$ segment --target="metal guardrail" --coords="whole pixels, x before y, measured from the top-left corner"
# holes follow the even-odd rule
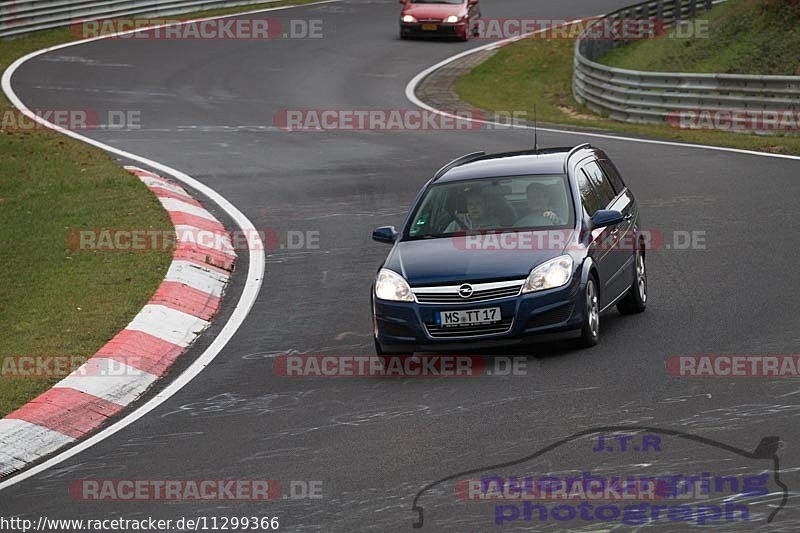
[[[589,33],[595,25],[608,21],[630,19],[653,19],[661,21],[666,27],[675,27],[679,22],[689,20],[723,0],[650,0],[614,12],[589,24],[576,42],[574,56],[573,93],[576,101],[599,113],[620,121],[644,123],[662,123],[682,111],[713,110],[774,111],[800,111],[800,76],[783,76],[650,72],[621,69],[599,64],[596,60],[616,47],[626,44],[630,39],[597,39]]]
[[[170,16],[203,10],[225,7],[242,6],[278,0],[237,0],[231,1],[209,0],[35,0],[26,1],[6,0],[0,2],[0,37],[13,37],[36,31],[61,27],[85,20],[125,17],[134,15],[143,17],[147,16],[154,17]]]

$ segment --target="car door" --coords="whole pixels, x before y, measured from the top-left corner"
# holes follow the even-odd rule
[[[583,164],[583,169],[599,196],[604,209],[615,210],[621,212],[625,218],[621,223],[609,227],[609,240],[604,242],[604,261],[608,263],[608,269],[610,276],[606,281],[606,294],[612,297],[606,303],[610,303],[630,287],[633,273],[633,249],[628,241],[631,231],[633,218],[631,211],[633,203],[623,186],[619,192],[614,186],[613,182],[602,168],[599,161],[593,159]]]
[[[608,245],[612,240],[613,227],[591,229],[587,236],[588,240],[589,254],[593,260],[599,277],[600,301],[600,308],[604,307],[616,296],[609,288],[608,283],[613,277],[617,269],[612,259],[608,257],[610,250]],[[585,214],[590,218],[594,215],[597,210],[605,208],[599,193],[591,182],[588,175],[583,169],[584,163],[592,160],[579,163],[575,170],[575,177]]]

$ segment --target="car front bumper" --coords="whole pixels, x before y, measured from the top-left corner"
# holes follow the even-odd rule
[[[433,37],[465,37],[468,30],[466,22],[450,23],[437,22],[435,23],[417,22],[415,23],[400,23],[400,31],[404,36]],[[436,26],[436,30],[422,29],[426,26]]]
[[[415,302],[399,302],[380,300],[373,297],[373,313],[375,338],[385,352],[408,353],[420,351],[443,351],[489,349],[577,336],[583,324],[583,293],[581,289],[580,270],[578,270],[567,285],[559,288],[482,302],[458,304],[422,304]],[[459,336],[456,329],[447,329],[457,335],[441,336],[440,329],[436,328],[434,314],[438,311],[447,311],[461,309],[479,309],[500,306],[502,325],[509,324],[505,330]]]

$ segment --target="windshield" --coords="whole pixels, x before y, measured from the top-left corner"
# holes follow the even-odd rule
[[[419,203],[406,230],[404,239],[417,239],[447,237],[470,230],[493,231],[553,229],[573,227],[574,216],[566,175],[530,175],[465,181],[435,185],[430,188]]]
[[[410,3],[415,4],[462,4],[465,0],[410,0]]]

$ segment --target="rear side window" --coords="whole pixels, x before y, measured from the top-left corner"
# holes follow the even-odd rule
[[[596,192],[585,173],[581,170],[576,170],[576,179],[583,205],[590,217],[593,216],[596,211],[601,208],[601,204]]]
[[[595,161],[590,161],[583,166],[584,171],[587,175],[597,191],[600,197],[601,203],[604,207],[611,203],[615,197],[616,194],[609,181],[601,169]]]
[[[600,160],[599,164],[605,173],[617,194],[621,193],[625,186],[620,174],[612,162],[608,160]]]

